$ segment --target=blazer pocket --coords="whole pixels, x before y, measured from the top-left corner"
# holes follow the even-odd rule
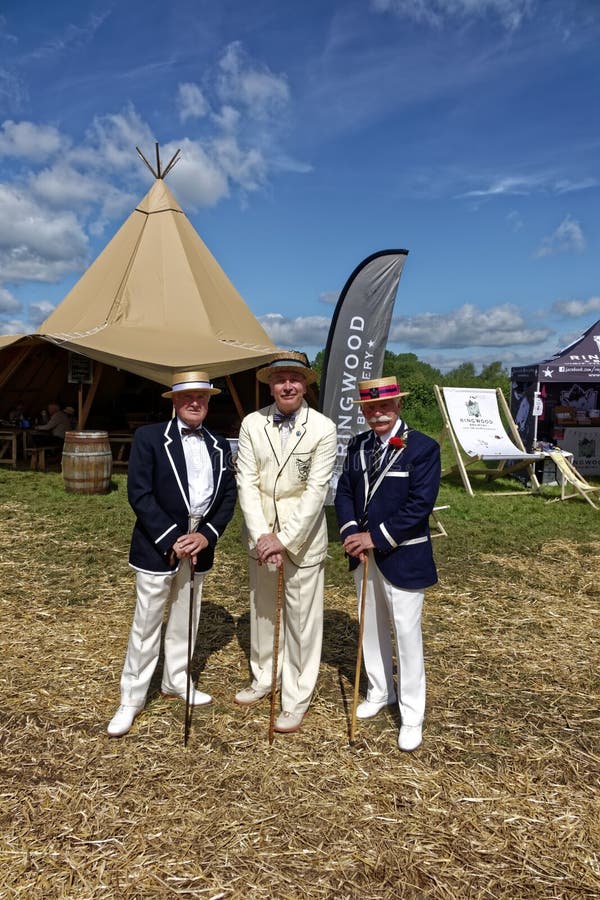
[[[301,483],[305,483],[308,479],[312,462],[312,454],[308,453],[294,452],[291,455],[290,460],[292,467],[292,471],[296,480]]]

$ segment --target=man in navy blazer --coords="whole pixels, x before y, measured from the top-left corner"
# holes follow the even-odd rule
[[[164,643],[164,663],[161,688],[163,696],[185,700],[189,675],[187,670],[191,563],[194,571],[194,611],[191,640],[194,647],[198,627],[204,575],[212,568],[215,545],[233,515],[236,498],[236,488],[229,444],[224,438],[213,434],[203,426],[210,396],[221,392],[210,384],[207,372],[194,371],[175,373],[172,389],[161,396],[173,399],[175,415],[170,421],[141,427],[135,433],[128,469],[128,499],[136,515],[130,548],[129,563],[136,571],[137,602],[121,679],[121,704],[108,726],[108,734],[113,738],[128,733],[135,718],[142,710],[152,675],[158,662],[164,608],[168,601],[170,608]],[[212,698],[192,686],[189,700],[195,706],[209,704]]]
[[[358,382],[361,410],[371,430],[356,435],[349,444],[343,471],[338,484],[335,503],[342,541],[349,557],[360,601],[365,557],[370,554],[366,591],[363,656],[368,682],[367,699],[356,708],[358,718],[369,718],[398,699],[401,721],[398,743],[401,750],[412,751],[421,744],[425,705],[425,677],[421,625],[425,589],[437,582],[428,521],[436,499],[440,482],[440,449],[437,442],[420,432],[410,429],[400,417],[402,399],[408,392],[401,392],[395,377]],[[390,620],[394,634],[397,660],[397,696],[394,684]]]

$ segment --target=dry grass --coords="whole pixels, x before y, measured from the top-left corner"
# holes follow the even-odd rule
[[[126,547],[101,536],[90,551],[90,538],[70,542],[71,571],[66,575],[62,557],[36,563],[38,546],[64,547],[63,524],[54,518],[37,518],[10,502],[0,505],[4,520],[19,523],[1,534],[3,700],[0,757],[3,772],[0,871],[2,896],[14,898],[281,898],[580,898],[600,896],[599,835],[598,653],[599,545],[566,541],[549,544],[543,557],[475,555],[428,595],[424,625],[429,682],[427,727],[423,747],[413,755],[397,751],[397,715],[390,711],[357,726],[358,744],[348,746],[348,723],[357,632],[352,587],[327,587],[325,641],[318,691],[302,732],[267,743],[268,703],[244,712],[232,703],[233,693],[247,681],[248,626],[245,572],[221,556],[207,584],[195,665],[201,688],[214,694],[213,707],[195,712],[188,749],[182,747],[183,705],[162,700],[155,692],[127,738],[110,741],[104,729],[118,702],[118,684],[133,608],[133,575],[126,565]],[[91,552],[107,561],[92,579],[85,561]],[[73,604],[74,594],[92,598]]]

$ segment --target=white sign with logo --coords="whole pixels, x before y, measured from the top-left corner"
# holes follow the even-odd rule
[[[532,455],[525,453],[516,446],[506,432],[500,413],[496,391],[492,389],[476,389],[443,387],[443,393],[448,414],[457,439],[466,453],[471,457],[481,456],[487,459],[515,459],[528,458]]]
[[[573,464],[584,478],[600,475],[600,428],[566,427],[564,431],[564,438],[559,441],[561,449],[573,453]]]

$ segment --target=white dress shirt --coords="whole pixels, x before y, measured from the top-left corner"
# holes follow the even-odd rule
[[[207,511],[214,489],[214,482],[211,461],[204,439],[195,435],[181,435],[187,470],[190,501],[190,515],[200,517]],[[188,426],[178,418],[178,426],[180,431]]]

